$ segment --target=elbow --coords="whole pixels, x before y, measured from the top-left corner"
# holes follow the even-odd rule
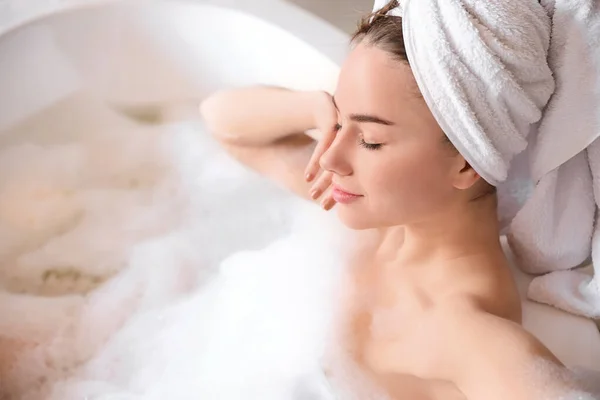
[[[236,118],[231,112],[231,106],[232,100],[226,91],[219,91],[204,99],[199,106],[199,110],[200,116],[209,132],[214,138],[220,142],[232,145],[239,145],[246,144],[241,134],[242,130]]]
[[[221,92],[217,92],[202,101],[199,107],[199,113],[207,128],[213,135],[218,136],[227,129],[225,122],[227,120],[224,116],[224,97]]]

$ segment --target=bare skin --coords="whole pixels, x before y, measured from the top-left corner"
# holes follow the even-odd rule
[[[481,179],[459,154],[451,151],[443,140],[443,133],[421,98],[409,68],[391,61],[383,51],[360,44],[351,53],[342,69],[334,98],[325,93],[295,92],[279,88],[257,87],[220,92],[207,99],[201,106],[201,112],[210,130],[226,149],[241,162],[284,185],[303,198],[317,201],[327,210],[334,206],[341,220],[360,235],[363,246],[356,254],[352,287],[348,294],[347,347],[361,366],[396,399],[536,400],[562,394],[569,388],[567,384],[548,375],[530,373],[541,359],[558,368],[563,367],[552,353],[521,327],[520,299],[499,240],[495,199],[493,195],[472,201],[481,190]],[[331,190],[333,184],[359,196],[349,204],[337,204]],[[318,143],[305,133],[314,127],[321,132]]]

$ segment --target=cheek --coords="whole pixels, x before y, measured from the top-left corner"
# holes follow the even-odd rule
[[[420,149],[407,149],[382,163],[374,163],[369,167],[371,179],[367,180],[366,190],[369,195],[371,204],[380,210],[394,210],[398,212],[417,212],[421,209],[429,209],[446,199],[448,192],[448,175],[449,167],[445,161],[444,155],[426,148]]]

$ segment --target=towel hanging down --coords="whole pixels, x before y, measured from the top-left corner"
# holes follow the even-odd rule
[[[529,288],[529,297],[579,315],[600,319],[600,223],[595,223],[600,198],[600,47],[600,2],[596,0],[529,0],[509,1],[453,0],[402,0],[389,14],[403,17],[403,33],[409,61],[417,83],[431,111],[449,139],[481,177],[498,188],[499,219],[520,267],[527,272],[546,275],[535,278]],[[595,268],[595,276],[572,270],[587,260],[591,254]],[[374,10],[380,10],[388,1],[376,0]]]

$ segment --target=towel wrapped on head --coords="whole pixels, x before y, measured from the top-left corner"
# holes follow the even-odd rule
[[[508,1],[454,0],[402,0],[389,14],[403,17],[403,32],[408,58],[417,83],[431,111],[449,139],[481,177],[498,188],[499,219],[520,267],[528,273],[548,274],[534,279],[529,289],[529,297],[573,313],[600,319],[600,224],[596,224],[596,214],[600,200],[600,42],[600,3],[596,0],[530,0]],[[587,261],[592,254],[595,264],[595,277],[572,269]],[[388,1],[375,1],[375,10],[380,10]]]

